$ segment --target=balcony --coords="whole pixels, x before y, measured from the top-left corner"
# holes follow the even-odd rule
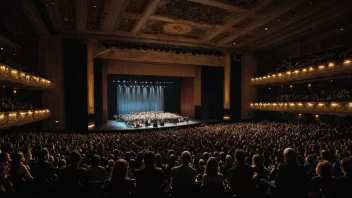
[[[0,129],[7,128],[14,126],[20,126],[26,124],[31,123],[42,120],[49,117],[51,115],[49,110],[47,109],[42,109],[40,110],[18,111],[6,112],[0,112]]]
[[[25,87],[29,88],[33,88],[46,89],[53,87],[52,82],[46,79],[24,72],[21,71],[6,65],[7,64],[0,63],[0,81],[5,83],[4,84],[12,83],[18,84],[16,85]]]
[[[251,103],[250,106],[253,110],[274,111],[304,113],[319,114],[342,115],[349,116],[347,115],[352,115],[352,102],[288,102],[284,103]]]
[[[254,78],[251,78],[251,82],[254,86],[273,85],[278,84],[303,82],[308,81],[314,79],[318,79],[344,77],[352,75],[352,65],[351,60],[344,60],[341,64],[330,63],[325,65],[311,66],[306,68],[302,68],[291,71],[282,72]]]

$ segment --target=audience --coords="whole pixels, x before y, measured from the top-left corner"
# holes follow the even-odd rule
[[[50,197],[50,193],[61,196],[115,197],[121,194],[123,197],[138,196],[160,197],[170,195],[174,197],[188,196],[197,197],[229,197],[235,195],[239,197],[267,196],[290,197],[318,196],[331,197],[342,197],[351,192],[352,127],[325,123],[281,123],[264,121],[208,125],[179,129],[178,128],[134,133],[47,133],[17,132],[5,133],[0,136],[0,168],[0,192],[2,197],[25,195],[41,195]]]
[[[322,90],[319,92],[314,92],[308,91],[304,93],[295,93],[281,94],[277,96],[274,100],[276,102],[328,102],[347,101],[351,101],[352,99],[352,90],[348,89],[324,89],[326,90]]]
[[[0,100],[0,112],[12,111],[25,110],[32,110],[35,108],[30,104],[26,103],[16,100],[18,99],[13,98],[1,97]]]

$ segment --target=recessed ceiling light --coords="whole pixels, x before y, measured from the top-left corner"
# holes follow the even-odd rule
[[[278,23],[279,22],[282,20],[278,19]]]
[[[342,27],[339,29],[342,31],[345,29]]]
[[[268,29],[269,28],[265,28],[266,32]]]
[[[92,7],[96,8],[98,6],[95,5]]]
[[[236,45],[235,41],[233,44]]]

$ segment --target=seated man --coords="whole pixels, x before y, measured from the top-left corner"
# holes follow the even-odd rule
[[[100,157],[97,155],[96,155],[92,157],[91,162],[91,166],[87,171],[87,177],[88,181],[98,181],[102,182],[109,178],[106,170],[104,167],[100,166],[99,167],[100,161]]]

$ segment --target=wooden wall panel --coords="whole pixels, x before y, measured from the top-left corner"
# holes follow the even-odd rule
[[[181,115],[184,116],[194,117],[194,109],[195,111],[194,104],[194,78],[184,78],[182,79],[181,92]]]

